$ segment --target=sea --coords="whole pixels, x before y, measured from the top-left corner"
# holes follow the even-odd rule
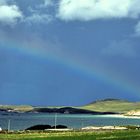
[[[0,127],[3,129],[8,129],[8,123],[10,126],[10,130],[23,130],[27,128],[32,126],[41,124],[45,125],[49,124],[48,125],[54,126],[56,121],[56,125],[65,125],[69,128],[72,128],[77,129],[89,126],[119,126],[136,125],[140,125],[140,117],[124,117],[117,115],[96,115],[72,114],[57,114],[39,113],[0,113]]]

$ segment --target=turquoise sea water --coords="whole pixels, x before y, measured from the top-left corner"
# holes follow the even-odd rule
[[[108,115],[84,115],[78,114],[74,115],[68,114],[57,114],[57,125],[59,124],[68,126],[70,128],[79,128],[87,126],[96,126],[115,125],[136,125],[140,125],[140,118],[126,118],[114,116]],[[8,125],[8,121],[9,119],[11,123],[10,128],[12,130],[22,130],[34,125],[41,124],[45,124],[54,125],[55,121],[55,114],[36,113],[22,113],[20,114],[16,113],[12,113],[4,114],[0,113],[0,125],[3,129],[7,129]]]

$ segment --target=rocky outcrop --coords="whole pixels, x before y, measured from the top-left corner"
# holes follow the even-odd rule
[[[54,128],[59,129],[64,129],[69,128],[67,126],[63,125],[56,125],[56,127],[54,126],[52,126],[52,129],[56,129]]]
[[[49,125],[34,125],[36,126],[32,126],[26,129],[27,130],[40,130],[51,129],[51,126]]]
[[[48,125],[34,125],[36,126],[32,126],[26,129],[27,130],[41,130],[54,129],[64,129],[69,128],[67,126],[63,125],[58,125],[54,126]]]
[[[140,116],[140,110],[134,110],[127,112],[126,115],[129,116]]]

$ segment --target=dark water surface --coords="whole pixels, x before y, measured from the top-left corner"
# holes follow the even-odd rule
[[[79,114],[75,115],[67,114],[57,114],[57,124],[65,125],[69,127],[70,128],[79,128],[87,126],[97,126],[114,125],[140,125],[140,118],[126,118],[109,115],[83,115]],[[54,125],[55,119],[55,114],[36,113],[20,113],[22,114],[14,113],[10,113],[6,114],[0,114],[0,125],[3,129],[7,129],[8,125],[8,121],[9,119],[11,123],[10,128],[12,130],[22,130],[34,125],[41,124],[45,124]]]

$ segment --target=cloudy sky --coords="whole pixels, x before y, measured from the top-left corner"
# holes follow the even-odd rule
[[[99,99],[110,98],[116,98],[125,99],[133,101],[140,101],[140,45],[140,5],[139,0],[0,0],[0,104],[20,104],[43,105],[83,105]]]

